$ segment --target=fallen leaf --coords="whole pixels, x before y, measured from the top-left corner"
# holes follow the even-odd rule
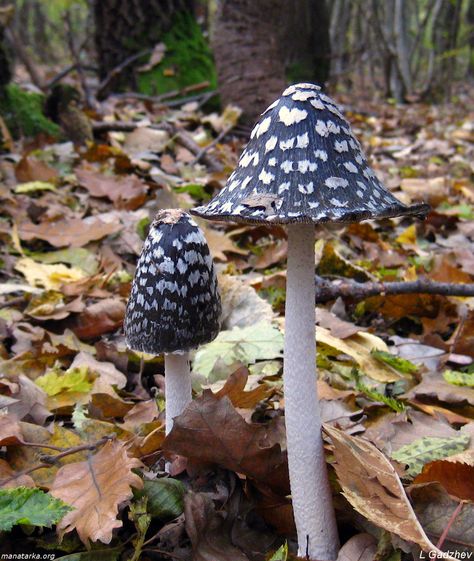
[[[403,376],[385,364],[381,363],[371,355],[371,351],[375,349],[388,352],[388,348],[381,339],[368,333],[359,332],[343,340],[333,336],[327,329],[317,326],[316,333],[317,346],[323,346],[330,347],[334,352],[343,354],[349,356],[363,371],[369,377],[380,382],[393,382],[404,378]]]
[[[16,261],[15,269],[23,274],[26,279],[31,286],[42,287],[48,290],[54,290],[59,288],[64,284],[75,282],[85,277],[84,272],[76,268],[71,268],[61,264],[50,265],[37,262],[28,257],[22,257]]]
[[[52,245],[56,247],[81,247],[92,241],[101,239],[106,236],[116,233],[122,229],[120,222],[102,221],[99,215],[89,217],[84,219],[74,218],[47,223],[35,224],[25,222],[19,225],[19,237],[24,240],[41,239],[47,241]]]
[[[273,389],[264,384],[260,384],[255,388],[249,391],[245,391],[245,387],[248,379],[249,373],[247,368],[242,367],[232,373],[227,380],[223,388],[214,395],[219,398],[226,396],[230,399],[235,408],[254,409],[257,404],[268,397],[273,393]]]
[[[469,454],[471,460],[471,464],[460,462],[462,461],[443,460],[433,461],[424,465],[421,473],[416,476],[413,482],[414,485],[423,483],[436,482],[440,483],[449,494],[463,500],[474,501],[474,453],[470,449]]]
[[[274,316],[272,308],[270,304],[259,296],[253,287],[247,284],[242,280],[230,275],[222,274],[218,276],[219,290],[221,297],[222,308],[221,319],[221,330],[229,330],[235,327],[246,327],[262,321],[271,322]]]
[[[367,329],[357,326],[355,324],[342,320],[333,313],[324,308],[318,307],[316,309],[316,324],[328,330],[332,336],[341,339],[345,339]]]
[[[24,183],[36,181],[49,182],[55,183],[58,178],[58,172],[41,161],[31,157],[23,157],[16,166],[15,171],[16,177],[19,182]]]
[[[148,189],[146,184],[139,178],[135,175],[117,176],[110,176],[99,173],[93,169],[83,168],[77,168],[76,175],[80,184],[88,190],[93,197],[105,197],[114,202],[116,207],[130,210],[134,210],[140,207],[144,203]]]
[[[82,339],[91,339],[116,330],[122,325],[125,313],[125,303],[117,298],[107,298],[89,306],[88,308],[74,318],[74,322],[71,327],[76,336]]]
[[[0,445],[2,446],[17,445],[23,442],[23,438],[19,422],[11,415],[4,415],[0,417]]]
[[[188,492],[185,498],[185,516],[186,532],[191,540],[193,553],[193,561],[249,561],[249,558],[238,548],[232,544],[230,532],[226,530],[225,519],[216,512],[213,502],[208,496],[202,493],[198,493]]]
[[[4,459],[0,459],[0,487],[4,489],[6,488],[27,487],[36,487],[34,480],[28,475],[22,475],[14,478],[15,472],[8,463]],[[1,482],[6,482],[2,484]]]
[[[247,424],[235,409],[228,397],[219,399],[208,390],[205,390],[202,396],[194,400],[181,415],[176,418],[172,430],[165,440],[162,448],[167,452],[177,454],[202,462],[215,464],[261,482],[276,490],[286,492],[288,484],[288,476],[286,459],[282,452],[279,444],[275,444],[272,434],[272,424]]]
[[[343,494],[352,506],[361,514],[377,526],[396,534],[405,540],[418,544],[422,550],[453,561],[453,557],[445,555],[430,542],[416,516],[405,493],[403,486],[395,470],[389,461],[375,446],[365,439],[360,437],[350,436],[335,428],[325,425],[324,429],[330,436],[335,448],[334,453],[336,461],[335,468]]]
[[[412,485],[408,490],[417,516],[431,539],[437,543],[450,523],[450,528],[443,547],[453,555],[455,559],[461,559],[460,553],[464,551],[468,554],[463,558],[468,560],[474,541],[474,526],[471,522],[474,518],[474,505],[468,501],[464,503],[461,510],[453,521],[450,519],[459,505],[459,500],[453,499],[439,483],[426,483],[428,484]],[[432,558],[445,558],[446,552]]]
[[[112,362],[98,361],[89,353],[82,351],[75,356],[70,368],[78,368],[85,367],[90,371],[98,375],[100,379],[112,386],[115,386],[120,389],[124,388],[127,382],[127,378]]]
[[[272,359],[282,356],[283,342],[283,337],[280,331],[267,322],[262,322],[243,328],[237,327],[227,331],[221,331],[215,340],[200,347],[195,356],[193,364],[193,371],[207,377],[209,382],[214,382],[221,378],[227,378],[227,369],[238,362],[247,365],[259,360]],[[219,373],[219,365],[227,366]]]
[[[465,450],[468,444],[470,439],[468,435],[460,434],[452,438],[429,437],[425,437],[412,441],[411,443],[401,447],[391,454],[391,457],[397,461],[408,466],[406,471],[407,475],[412,476],[418,475],[422,471],[424,464],[435,460],[444,458],[451,455],[457,454]]]
[[[375,539],[372,535],[365,533],[360,533],[352,537],[343,545],[338,554],[337,561],[373,561],[377,550],[377,543]]]
[[[109,441],[97,452],[86,461],[67,465],[59,469],[50,490],[50,494],[75,508],[72,512],[67,513],[57,525],[58,534],[62,536],[69,531],[76,530],[82,542],[88,546],[89,540],[110,543],[114,529],[122,526],[122,522],[117,519],[118,509],[123,502],[132,497],[132,487],[141,488],[143,483],[140,477],[131,470],[138,467],[142,464],[136,459],[128,457],[124,444],[117,442]]]

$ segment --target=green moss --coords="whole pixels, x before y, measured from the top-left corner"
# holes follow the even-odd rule
[[[25,136],[29,137],[34,136],[40,133],[45,133],[54,137],[59,136],[60,132],[60,128],[54,123],[45,117],[43,113],[44,96],[40,94],[25,91],[15,84],[9,84],[0,95],[0,113],[4,120],[10,132],[14,137]]]
[[[177,16],[171,29],[163,35],[162,41],[166,46],[166,52],[162,61],[152,69],[146,72],[137,73],[139,91],[149,95],[157,95],[180,89],[206,81],[210,83],[209,89],[215,89],[217,85],[217,78],[212,53],[199,25],[189,13],[182,13]]]

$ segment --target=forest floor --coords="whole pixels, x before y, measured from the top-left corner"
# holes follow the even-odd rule
[[[286,246],[285,228],[200,222],[218,268],[224,310],[222,331],[215,341],[198,349],[193,358],[195,399],[165,441],[162,358],[139,356],[126,348],[122,325],[134,267],[151,220],[159,208],[191,208],[222,188],[245,143],[245,134],[236,135],[236,110],[205,114],[196,101],[177,108],[112,97],[101,105],[97,121],[110,123],[110,132],[96,132],[95,142],[81,148],[44,138],[12,142],[0,160],[0,261],[0,403],[0,445],[4,446],[0,462],[0,530],[4,530],[0,553],[50,552],[68,559],[195,559],[201,561],[241,561],[290,558],[283,543],[295,544],[288,481],[283,420],[282,355]],[[430,543],[448,551],[472,551],[474,540],[474,299],[414,293],[334,300],[318,307],[318,384],[337,514],[346,560],[377,552],[377,559],[398,560]],[[426,201],[433,208],[425,222],[397,218],[317,231],[317,275],[331,279],[410,281],[420,278],[449,283],[474,283],[474,92],[460,91],[453,102],[444,105],[364,103],[359,106],[337,95],[377,174],[402,202]],[[134,131],[113,130],[116,121],[137,122]],[[164,452],[171,462],[172,478],[164,474]],[[196,431],[192,444],[186,436],[189,427]],[[206,153],[200,150],[217,138]]]

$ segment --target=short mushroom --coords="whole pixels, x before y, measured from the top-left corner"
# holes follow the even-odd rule
[[[368,164],[359,144],[336,103],[315,84],[303,83],[288,87],[279,99],[268,107],[251,133],[251,137],[226,185],[212,201],[190,212],[210,220],[227,220],[242,223],[288,224],[288,250],[285,322],[284,374],[285,415],[289,469],[293,507],[298,536],[299,556],[331,561],[338,557],[338,535],[325,461],[316,384],[315,298],[315,271],[314,242],[315,224],[359,222],[363,220],[406,215],[425,216],[429,207],[423,204],[405,206],[384,188]]]
[[[127,307],[124,327],[127,344],[134,350],[156,355],[165,353],[165,365],[166,433],[170,433],[174,417],[181,414],[192,398],[189,355],[188,351],[214,339],[218,334],[221,305],[213,262],[204,234],[189,214],[179,209],[172,209],[159,211],[151,226],[138,262]]]

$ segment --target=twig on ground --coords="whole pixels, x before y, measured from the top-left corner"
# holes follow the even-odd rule
[[[415,281],[369,282],[362,283],[350,280],[344,280],[330,281],[317,276],[315,280],[316,288],[316,302],[322,303],[342,297],[349,298],[353,300],[361,300],[373,296],[381,296],[407,294],[426,294],[467,297],[474,296],[474,283],[458,284],[460,283],[448,283],[432,281],[425,278],[421,278]]]
[[[196,156],[200,155],[199,159],[212,171],[222,171],[224,167],[222,163],[210,155],[206,151],[201,155],[202,149],[185,130],[173,126],[169,123],[160,123],[162,124],[147,125],[148,128],[159,130],[165,130],[170,133],[175,141]],[[121,132],[132,132],[141,125],[132,121],[128,122],[124,121],[117,121],[115,122],[97,122],[93,123],[93,131],[97,134],[114,131]]]
[[[216,138],[210,143],[201,149],[196,156],[196,158],[190,163],[193,165],[199,163],[200,160],[204,158],[205,155],[224,139],[224,138],[234,127],[234,125],[230,125],[220,132]]]
[[[56,455],[44,455],[40,457],[41,463],[35,465],[30,468],[25,469],[13,475],[6,479],[0,481],[0,487],[2,487],[6,484],[22,476],[27,475],[37,470],[50,467],[56,463],[61,459],[67,456],[86,450],[94,450],[115,437],[105,436],[94,443],[72,447],[63,451]],[[38,445],[41,447],[48,448],[53,448],[50,446],[46,446]]]

